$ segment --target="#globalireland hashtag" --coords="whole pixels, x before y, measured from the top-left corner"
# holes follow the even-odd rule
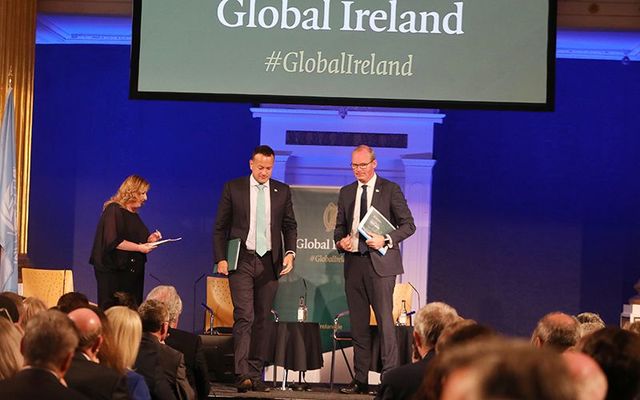
[[[276,51],[277,50],[273,50],[270,56],[267,56],[265,59],[266,72],[273,72],[277,69],[276,68],[280,66],[282,59],[281,53],[282,53],[280,50]]]

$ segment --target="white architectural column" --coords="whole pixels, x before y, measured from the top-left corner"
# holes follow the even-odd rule
[[[407,157],[402,159],[405,169],[405,176],[404,193],[413,215],[416,227],[416,232],[410,239],[403,242],[403,260],[405,272],[400,278],[401,282],[409,282],[420,292],[420,305],[424,305],[427,296],[428,264],[430,237],[432,172],[435,160],[428,158],[421,158]],[[414,296],[414,308],[417,309],[416,299]]]

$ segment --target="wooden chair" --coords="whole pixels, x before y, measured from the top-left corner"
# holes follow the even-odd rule
[[[206,303],[208,310],[205,314],[205,332],[213,334],[230,334],[233,323],[233,304],[231,299],[231,295],[228,278],[212,277],[207,277],[207,282]]]
[[[55,306],[62,295],[74,291],[73,278],[73,272],[69,269],[60,270],[54,269],[46,269],[22,268],[22,294],[26,297],[36,297],[41,299],[49,308]]]

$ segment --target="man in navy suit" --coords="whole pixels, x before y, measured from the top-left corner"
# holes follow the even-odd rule
[[[262,372],[267,353],[272,325],[269,321],[271,310],[278,286],[278,278],[292,271],[295,256],[297,229],[289,185],[271,179],[276,154],[269,146],[261,145],[255,149],[249,162],[251,175],[227,182],[224,187],[217,214],[214,232],[214,251],[219,273],[228,275],[234,309],[234,324],[233,328],[235,372],[238,376],[237,388],[241,393],[248,390],[261,391],[269,390],[262,380]],[[237,270],[229,272],[226,257],[227,241],[237,238],[242,242]]]
[[[352,153],[351,166],[356,178],[355,182],[341,188],[338,201],[338,211],[334,239],[339,250],[345,254],[344,268],[346,297],[350,313],[351,329],[354,347],[354,363],[355,377],[349,386],[341,389],[341,393],[368,393],[368,374],[370,362],[370,344],[371,340],[369,326],[371,305],[376,317],[380,337],[383,368],[382,374],[396,367],[398,363],[398,352],[392,311],[393,307],[392,299],[397,275],[404,273],[398,244],[416,231],[413,218],[401,189],[397,184],[376,175],[377,162],[373,149],[365,145],[360,145]],[[370,207],[374,207],[391,222],[396,229],[384,236],[370,233],[371,239],[367,240],[359,233],[357,227]],[[386,250],[385,256],[379,251],[383,246]]]

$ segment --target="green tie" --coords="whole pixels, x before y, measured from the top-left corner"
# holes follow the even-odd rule
[[[266,186],[259,184],[257,187],[258,189],[256,207],[256,253],[262,257],[267,251],[266,221],[265,210],[265,190]]]

